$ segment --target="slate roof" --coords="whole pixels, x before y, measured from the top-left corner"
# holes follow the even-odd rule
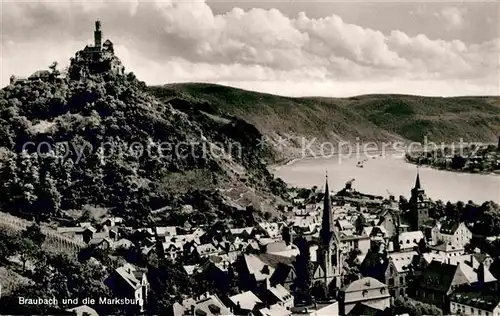
[[[198,310],[204,312],[204,315],[232,315],[231,311],[226,307],[216,295],[211,295],[211,296],[207,298],[197,302],[196,303],[195,314]]]
[[[484,253],[475,253],[473,254],[476,260],[480,263],[484,262],[487,258],[491,258],[490,257],[488,254]]]
[[[367,277],[360,279],[353,282],[343,288],[343,291],[346,293],[355,292],[372,289],[382,288],[387,287],[385,284],[371,277]]]
[[[246,266],[246,267],[250,274],[254,275],[254,276],[257,281],[261,280],[265,280],[266,278],[270,278],[274,272],[275,268],[272,266],[262,261],[259,257],[252,255],[243,255],[242,259]]]
[[[141,285],[141,281],[135,276],[136,268],[130,264],[127,263],[122,266],[118,268],[115,270],[117,274],[125,280],[133,289],[138,289]]]
[[[357,316],[361,315],[366,316],[374,316],[381,312],[380,311],[380,310],[362,303],[358,303],[346,314],[349,316]]]
[[[270,288],[269,287],[269,292],[271,292],[276,299],[282,302],[285,302],[291,299],[292,297],[289,291],[284,287],[280,284],[277,284],[277,285]]]
[[[269,253],[262,253],[264,254],[259,254],[258,257],[261,261],[275,268],[281,263],[286,265],[293,266],[296,260],[295,257],[291,257],[283,256],[278,255]]]
[[[47,70],[38,70],[28,77],[30,79],[34,79],[48,77],[50,76],[50,72]]]
[[[441,225],[440,229],[440,233],[444,234],[453,235],[459,227],[461,225],[455,221],[444,221]]]
[[[209,316],[222,315],[227,316],[233,315],[229,309],[229,308],[224,305],[217,295],[208,295],[210,296],[197,300],[191,298],[184,300],[182,304],[174,303],[172,307],[172,315],[177,316],[183,316],[194,306],[195,315],[204,315]]]
[[[447,253],[448,252],[453,252],[460,251],[464,250],[463,247],[457,247],[448,242],[449,243],[443,243],[435,246],[431,246],[428,248],[432,248],[430,249],[435,250]]]
[[[401,253],[394,253],[389,255],[389,258],[393,263],[398,273],[406,272],[408,271],[407,267],[412,261],[413,259],[417,254],[416,250],[411,252]]]
[[[464,292],[462,293],[456,293],[451,296],[450,301],[480,309],[492,312],[496,307],[500,305],[500,296],[496,293],[472,292]]]
[[[479,281],[478,276],[478,272],[481,267],[474,268],[466,264],[460,264],[459,267],[462,272],[466,277],[469,282],[470,283],[474,283]],[[482,267],[484,274],[484,282],[486,283],[490,282],[494,282],[497,280],[496,279],[486,267],[482,266]]]
[[[421,231],[412,231],[410,232],[404,232],[399,235],[399,238],[400,248],[403,249],[413,248],[414,246],[418,246],[419,241],[424,238],[423,232]]]
[[[273,305],[268,308],[267,307],[259,310],[259,313],[263,316],[288,316],[292,314],[292,312],[284,307],[277,304]]]
[[[250,311],[254,309],[254,307],[258,304],[262,304],[262,302],[253,292],[249,291],[248,291],[229,297],[229,298],[234,305],[239,305],[241,309]]]
[[[424,270],[421,275],[419,279],[419,286],[425,288],[429,288],[438,290],[443,292],[447,292],[450,288],[452,284],[455,274],[457,270],[457,266],[437,261],[432,261]]]

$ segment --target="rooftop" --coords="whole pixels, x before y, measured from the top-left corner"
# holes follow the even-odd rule
[[[480,309],[489,311],[493,311],[500,303],[500,295],[494,293],[472,292],[467,292],[463,293],[456,293],[451,296],[450,301],[473,307]]]
[[[353,282],[343,288],[343,291],[347,293],[352,292],[362,291],[365,290],[381,288],[387,287],[385,284],[371,277],[366,277],[361,279],[360,279]]]

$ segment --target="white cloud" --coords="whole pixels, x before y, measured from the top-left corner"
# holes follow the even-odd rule
[[[291,19],[277,10],[254,9],[247,11],[235,8],[224,14],[215,14],[204,1],[135,1],[125,2],[111,1],[69,2],[3,3],[2,74],[2,86],[6,84],[10,74],[26,75],[40,68],[46,68],[54,59],[65,65],[70,57],[92,39],[93,20],[101,18],[104,36],[115,42],[115,50],[128,69],[150,84],[193,81],[224,83],[244,88],[282,94],[305,95],[336,95],[391,92],[434,95],[475,94],[499,94],[498,86],[500,49],[498,39],[479,44],[471,45],[458,40],[448,41],[431,39],[423,34],[411,36],[397,29],[387,34],[348,23],[335,15],[319,19],[309,18],[305,12]],[[439,13],[457,25],[463,22],[450,19],[451,10]]]
[[[436,16],[440,18],[446,22],[447,24],[447,28],[450,29],[459,29],[463,27],[464,21],[464,17],[467,12],[468,11],[464,8],[451,7],[447,7],[442,9],[439,13],[436,13]]]

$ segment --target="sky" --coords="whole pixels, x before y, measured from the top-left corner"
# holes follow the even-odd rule
[[[44,1],[0,0],[1,69],[0,86],[8,85],[10,75],[27,76],[39,69],[46,69],[55,60],[64,68],[76,51],[93,42],[94,21],[98,19],[102,22],[103,38],[113,41],[116,54],[126,67],[149,85],[159,85],[180,82],[210,82],[263,92],[293,96],[322,96],[341,97],[377,93],[413,94],[435,96],[480,95],[500,95],[500,1],[492,1],[343,1],[289,0],[285,1],[137,0],[51,0]]]

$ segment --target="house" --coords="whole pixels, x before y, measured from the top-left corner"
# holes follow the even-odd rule
[[[448,257],[459,256],[464,254],[465,252],[463,247],[456,247],[449,242],[447,243],[441,243],[437,245],[429,246],[429,248],[433,253],[444,254]]]
[[[285,287],[280,284],[271,287],[265,292],[261,296],[264,302],[269,306],[278,305],[286,309],[290,309],[293,305],[293,297],[290,293]]]
[[[339,231],[342,232],[351,232],[351,233],[355,231],[355,227],[354,226],[350,221],[346,220],[337,220],[336,222],[336,226]]]
[[[397,298],[406,295],[407,291],[407,282],[409,267],[417,253],[416,251],[411,251],[413,252],[395,253],[389,254],[389,260],[385,274],[385,279],[389,289],[390,296]]]
[[[257,311],[265,307],[263,303],[252,291],[247,291],[242,293],[229,297],[233,309],[236,315],[246,315],[253,312]]]
[[[479,263],[483,263],[485,267],[489,269],[494,260],[493,259],[491,256],[485,253],[476,252],[475,251],[474,256]]]
[[[207,257],[218,254],[218,250],[211,244],[201,244],[203,245],[198,245],[194,247],[192,254],[195,258],[202,258]]]
[[[235,269],[238,274],[240,283],[245,289],[258,291],[257,292],[265,290],[270,287],[270,279],[276,269],[263,261],[258,257],[254,255],[242,255],[238,257],[235,263]]]
[[[24,77],[19,77],[12,75],[10,78],[10,84],[23,84],[28,82],[28,78]]]
[[[369,305],[365,303],[357,303],[352,309],[348,315],[351,316],[361,316],[359,315],[366,316],[373,316],[384,315],[385,311],[386,310],[380,310]]]
[[[311,307],[295,307],[291,308],[292,315],[309,316],[335,316],[339,315],[339,301],[329,301],[331,302],[318,303]]]
[[[184,244],[181,242],[177,243],[171,242],[164,242],[166,243],[162,243],[164,250],[165,258],[168,258],[174,261],[182,254]]]
[[[118,225],[123,223],[123,218],[119,217],[106,217],[101,221],[101,225],[110,227]]]
[[[146,276],[146,273],[137,269],[128,263],[114,270],[103,283],[114,293],[115,297],[132,299],[136,300],[139,310],[143,312],[149,289],[149,283]]]
[[[177,316],[192,315],[214,316],[219,315],[230,316],[234,316],[230,309],[223,303],[217,295],[206,294],[196,298],[190,298],[186,299],[181,303],[177,302],[173,304],[172,308],[167,315]]]
[[[51,74],[50,71],[46,70],[38,70],[28,77],[28,80],[33,81],[40,80],[44,80],[50,78]]]
[[[91,226],[89,227],[84,227],[83,230],[82,234],[83,236],[83,240],[85,243],[89,243],[91,239],[92,239],[94,235],[97,231],[97,229]]]
[[[399,244],[400,252],[409,252],[413,251],[415,247],[418,247],[419,242],[423,239],[425,242],[425,238],[424,235],[422,231],[410,231],[408,232],[404,232],[399,235]]]
[[[339,235],[340,239],[340,248],[344,253],[348,253],[354,249],[358,249],[362,255],[366,255],[366,254],[370,248],[371,240],[369,236],[363,235],[347,234],[342,231]]]
[[[472,285],[492,283],[497,281],[486,268],[481,263],[477,268],[458,262],[455,266],[449,262],[445,263],[437,261],[432,261],[422,272],[417,280],[415,292],[415,298],[422,302],[435,305],[442,309],[444,313],[449,312],[450,304],[449,298],[452,293],[458,286],[466,284]]]
[[[462,314],[469,315],[496,316],[500,315],[500,295],[497,293],[486,293],[483,291],[476,291],[472,292],[462,292],[453,294],[450,299],[450,313],[454,315]]]
[[[177,234],[177,227],[173,226],[164,226],[162,227],[156,227],[156,231],[159,237],[160,236],[167,236],[169,237],[178,235]]]
[[[297,256],[301,253],[300,252],[297,246],[292,244],[288,245],[287,245],[285,241],[278,241],[267,244],[265,247],[267,253],[288,257],[293,257]]]
[[[262,222],[263,223],[259,223],[258,225],[261,231],[263,231],[267,237],[275,239],[279,238],[281,235],[280,225],[278,223]]]
[[[357,304],[362,303],[376,309],[382,311],[390,306],[390,296],[387,285],[371,277],[367,277],[355,281],[344,287],[340,290],[339,297],[339,315],[350,315],[352,310]]]
[[[441,242],[445,244],[449,243],[457,248],[464,248],[466,244],[468,244],[472,238],[472,233],[463,222],[458,224],[456,221],[447,221],[445,222],[436,224],[433,228],[431,232],[432,240],[437,243]]]
[[[261,309],[256,312],[256,315],[261,316],[288,316],[292,314],[292,312],[282,306],[278,305],[272,305],[272,306]]]
[[[254,227],[246,227],[244,228],[236,228],[230,229],[230,233],[232,236],[241,238],[243,240],[247,240],[253,237],[254,237]]]

